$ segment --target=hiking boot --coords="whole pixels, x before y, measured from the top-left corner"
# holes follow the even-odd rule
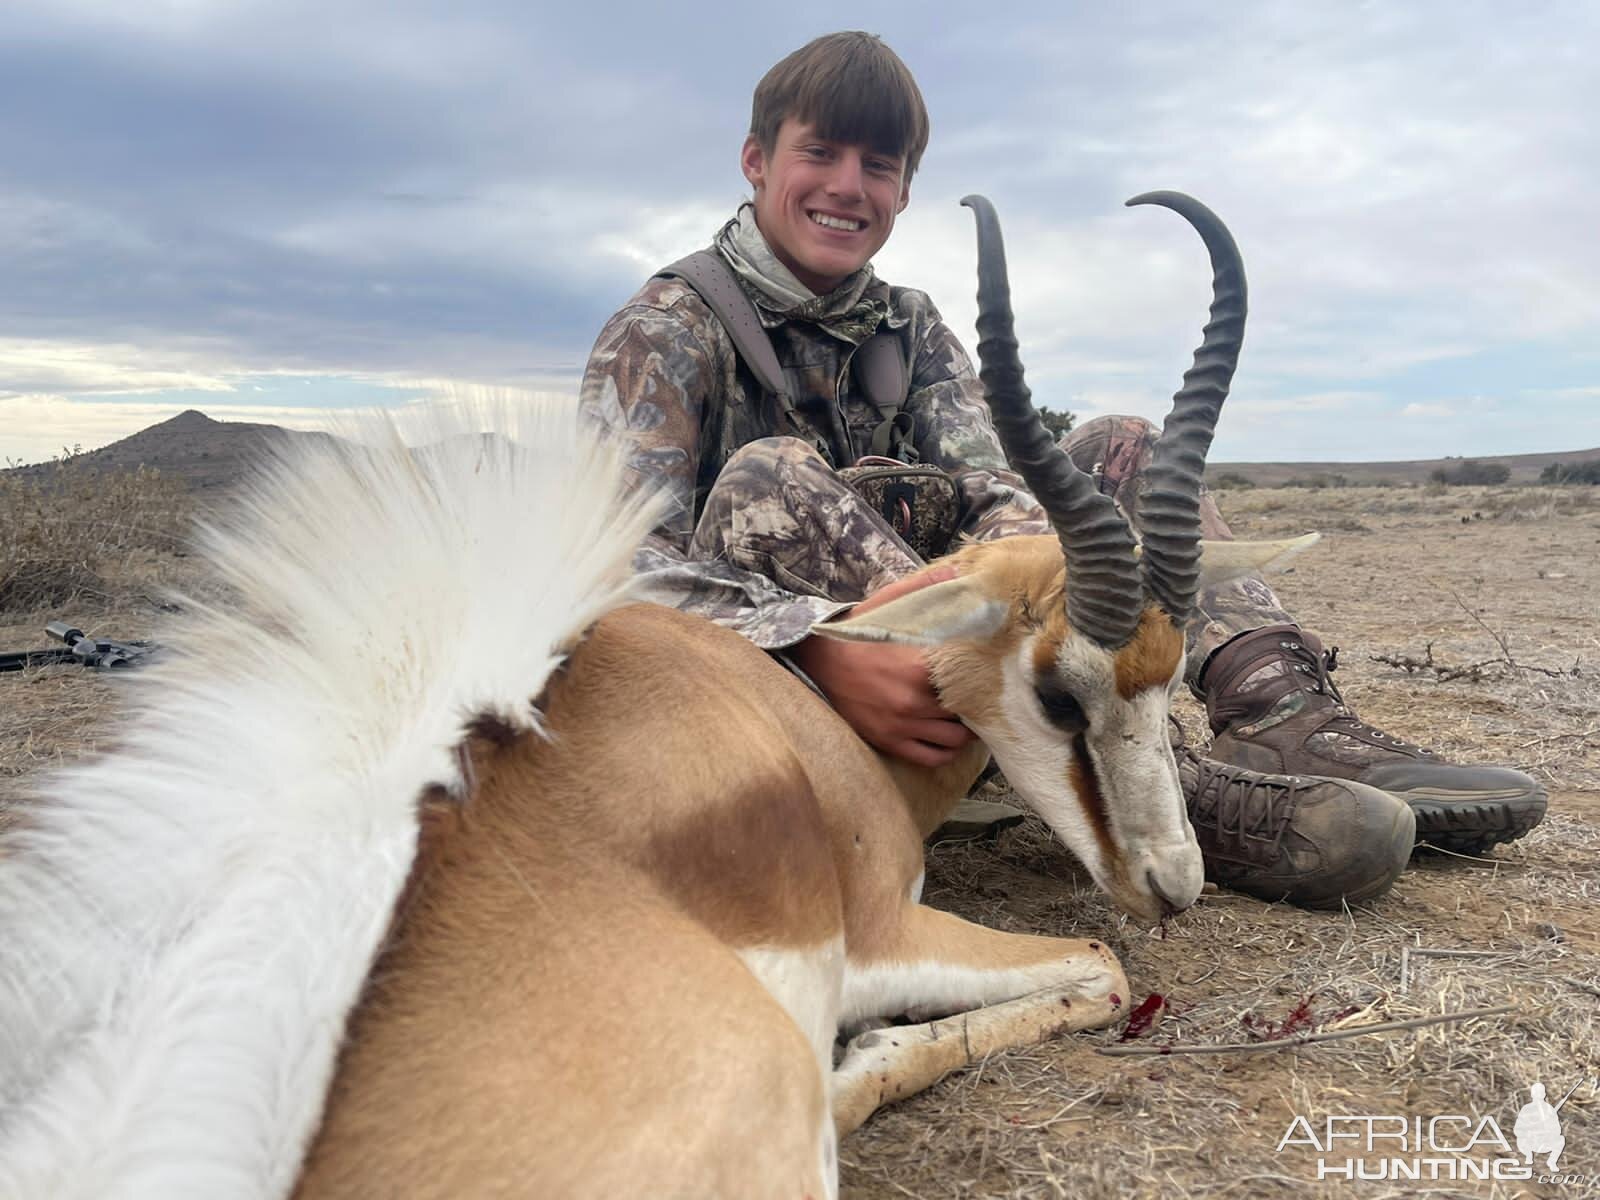
[[[1341,778],[1379,788],[1406,801],[1414,811],[1421,842],[1455,852],[1476,853],[1527,834],[1543,817],[1547,803],[1545,789],[1531,777],[1512,768],[1455,764],[1364,723],[1351,710],[1330,678],[1337,665],[1337,647],[1326,652],[1317,638],[1292,625],[1276,625],[1242,634],[1218,649],[1204,669],[1201,684],[1215,738],[1209,754],[1220,761],[1260,771]]]
[[[1408,805],[1378,789],[1345,780],[1263,774],[1199,757],[1185,747],[1175,750],[1180,783],[1204,862],[1206,878],[1221,886],[1269,901],[1285,900],[1303,908],[1325,909],[1372,900],[1387,892],[1408,863],[1415,838],[1416,821]]]

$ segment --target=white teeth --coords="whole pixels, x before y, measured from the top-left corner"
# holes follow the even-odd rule
[[[812,221],[827,228],[853,232],[863,228],[864,223],[859,221],[837,218],[822,213],[814,212],[810,214]]]

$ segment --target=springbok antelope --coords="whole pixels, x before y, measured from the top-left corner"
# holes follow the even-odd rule
[[[1198,475],[1241,339],[1245,287],[1233,242],[1213,216],[1185,196],[1148,196],[1198,226],[1217,270],[1212,319],[1157,451],[1142,564],[1125,521],[1049,441],[1021,383],[994,213],[979,199],[983,374],[1008,452],[1049,511],[1060,535],[973,545],[927,570],[928,586],[820,632],[922,645],[944,699],[984,741],[939,771],[883,761],[801,683],[738,635],[665,608],[628,602],[628,559],[658,512],[652,500],[622,496],[623,452],[579,429],[570,410],[540,405],[486,439],[473,418],[439,414],[426,450],[408,451],[392,423],[369,445],[321,444],[285,452],[232,522],[208,530],[204,546],[239,605],[198,602],[166,641],[187,650],[127,682],[135,714],[117,752],[57,776],[30,801],[0,860],[0,1195],[17,1198],[715,1195],[817,1197],[836,1193],[835,1140],[878,1106],[991,1049],[1115,1020],[1128,992],[1118,961],[1099,942],[997,933],[920,905],[921,843],[994,752],[1009,779],[1124,909],[1149,919],[1192,903],[1203,879],[1164,726],[1198,571]],[[908,1014],[930,1024],[861,1035],[833,1071],[835,1033],[870,1017]]]

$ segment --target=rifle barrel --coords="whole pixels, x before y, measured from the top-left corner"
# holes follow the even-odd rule
[[[20,671],[30,666],[77,661],[70,648],[49,648],[47,649],[5,653],[0,653],[0,672]]]

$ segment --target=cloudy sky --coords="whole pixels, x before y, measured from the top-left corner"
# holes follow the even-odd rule
[[[704,243],[745,193],[736,162],[754,84],[769,64],[817,33],[865,24],[896,48],[918,76],[932,115],[933,140],[879,274],[929,291],[960,336],[972,345],[974,241],[962,194],[988,193],[1005,222],[1023,348],[1036,397],[1081,413],[1163,413],[1204,321],[1209,275],[1198,239],[1170,212],[1120,206],[1136,191],[1174,187],[1202,198],[1228,220],[1247,258],[1253,309],[1245,352],[1215,459],[1376,459],[1600,446],[1600,7],[1582,4],[1203,3],[958,5],[536,4],[474,0],[143,0],[6,0],[0,43],[0,458],[33,462],[69,445],[99,446],[191,406],[215,416],[313,427],[328,408],[407,402],[462,381],[572,394],[596,330],[652,269]]]

